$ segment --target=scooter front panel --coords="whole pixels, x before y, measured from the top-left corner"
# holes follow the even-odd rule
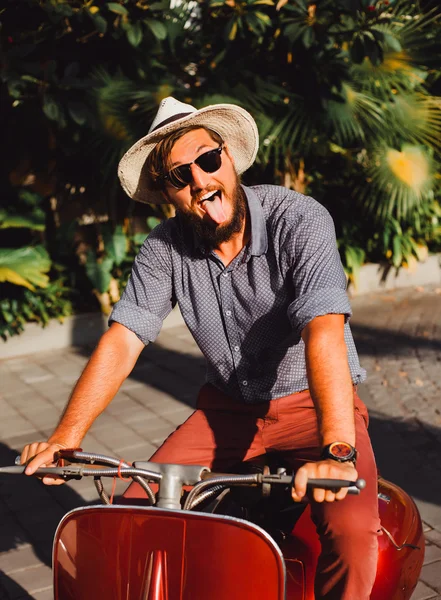
[[[56,600],[89,600],[104,597],[108,600],[253,600],[260,598],[267,600],[285,600],[285,566],[280,550],[268,534],[258,527],[243,520],[217,515],[143,507],[110,506],[81,508],[71,512],[61,522],[54,541],[54,591]]]

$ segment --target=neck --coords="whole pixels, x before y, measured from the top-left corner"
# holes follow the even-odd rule
[[[232,235],[230,239],[218,245],[215,249],[216,254],[220,257],[225,266],[228,266],[247,244],[249,242],[251,233],[250,230],[250,224],[249,215],[247,209],[241,230],[237,233]]]

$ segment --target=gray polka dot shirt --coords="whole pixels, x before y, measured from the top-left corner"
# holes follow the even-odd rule
[[[346,291],[346,280],[337,249],[333,221],[326,209],[313,199],[282,187],[263,185],[250,188],[244,186],[251,220],[251,239],[247,246],[226,268],[215,252],[205,253],[197,244],[191,231],[186,230],[178,216],[163,222],[150,233],[135,260],[126,290],[110,316],[110,322],[118,322],[131,330],[146,344],[155,340],[167,315],[177,301],[184,319],[207,361],[207,381],[244,403],[260,403],[308,388],[302,330],[316,316],[333,313],[346,315],[345,337],[352,380],[356,385],[365,379],[365,371],[361,368],[348,322],[351,310]]]

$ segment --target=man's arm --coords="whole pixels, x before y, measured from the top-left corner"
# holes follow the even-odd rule
[[[114,397],[123,382],[133,369],[142,350],[145,346],[134,333],[119,323],[114,322],[109,329],[101,338],[98,344],[75,387],[59,423],[47,442],[37,442],[27,445],[23,450],[21,457],[22,465],[35,456],[29,463],[25,471],[28,475],[34,473],[38,467],[52,464],[54,455],[60,448],[73,448],[78,447],[92,424]],[[50,477],[44,477],[43,482],[48,484],[63,483],[63,479],[54,479]]]
[[[321,447],[336,441],[344,441],[355,446],[355,433],[353,387],[347,359],[347,351],[344,335],[344,315],[329,314],[316,317],[309,322],[302,331],[302,338],[305,344],[305,353],[309,387],[317,412],[320,441]],[[353,463],[340,463],[329,459],[303,465],[297,472],[293,494],[294,500],[299,501],[305,496],[307,480],[311,478],[328,478],[345,479],[355,481],[358,475]],[[314,490],[314,498],[317,502],[340,500],[346,496],[347,490],[343,488],[337,493],[318,489]]]

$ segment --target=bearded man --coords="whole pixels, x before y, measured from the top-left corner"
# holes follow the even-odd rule
[[[119,174],[123,188],[135,201],[173,204],[177,215],[159,225],[149,235],[136,258],[126,290],[110,316],[110,329],[104,334],[76,386],[59,425],[48,441],[29,444],[22,452],[22,463],[33,457],[25,472],[32,474],[39,465],[50,463],[59,448],[78,447],[95,418],[104,410],[132,370],[144,346],[156,339],[164,319],[177,302],[183,317],[207,361],[207,379],[199,394],[196,412],[167,439],[150,460],[169,463],[202,464],[223,472],[241,461],[279,450],[296,471],[292,494],[294,501],[303,501],[309,478],[365,479],[368,485],[359,498],[346,497],[347,490],[313,490],[312,514],[322,546],[316,574],[316,599],[368,600],[375,579],[379,525],[375,461],[367,431],[367,411],[355,391],[366,375],[360,366],[348,322],[351,312],[346,292],[346,280],[338,254],[333,223],[326,209],[311,198],[281,187],[266,185],[245,188],[238,177],[253,164],[258,148],[258,131],[252,116],[237,105],[221,104],[199,109],[167,97],[162,103],[148,134],[135,144],[120,161]],[[127,495],[139,494],[132,486]],[[46,477],[44,483],[55,483]]]

